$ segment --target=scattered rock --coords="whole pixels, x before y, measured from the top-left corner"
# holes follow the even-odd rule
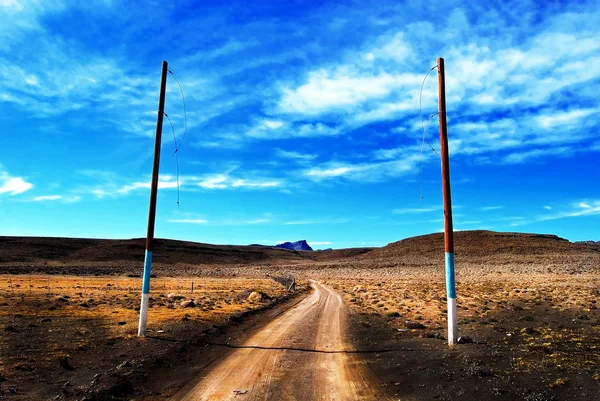
[[[117,365],[116,370],[123,370],[125,368],[131,367],[132,365],[130,361],[128,360],[125,361],[121,363],[122,364]]]
[[[240,314],[236,314],[231,316],[228,318],[228,321],[234,324],[238,324],[242,322],[243,320],[242,316],[238,315]]]
[[[5,327],[4,331],[9,332],[11,332],[16,333],[18,331],[16,327],[11,325]]]
[[[167,297],[169,300],[174,301],[184,300],[185,298],[185,296],[178,294],[173,293],[169,293]]]
[[[180,305],[185,308],[189,308],[197,306],[196,305],[196,303],[192,300],[186,300],[188,301],[183,301]]]
[[[117,323],[119,326],[126,325],[127,322],[123,321],[121,321]]]
[[[556,401],[556,397],[555,396],[552,392],[548,390],[545,390],[541,392],[532,392],[524,396],[524,401]]]
[[[408,329],[417,329],[421,330],[426,328],[422,323],[416,322],[409,322],[409,321],[405,324]]]
[[[471,376],[474,377],[489,377],[493,376],[492,370],[487,367],[479,364],[474,364],[466,368],[466,373]]]
[[[45,323],[50,322],[53,320],[49,318],[44,318],[40,320],[41,323]]]
[[[253,302],[260,302],[262,299],[263,298],[261,293],[256,291],[254,291],[247,297],[248,301]]]
[[[247,289],[237,294],[236,297],[237,300],[242,301],[247,300],[250,294],[256,291],[254,288],[249,288],[251,289]]]
[[[75,370],[73,366],[70,364],[69,359],[71,359],[67,356],[64,356],[60,358],[59,361],[60,366],[67,370],[73,371],[74,370]]]
[[[391,318],[400,317],[400,313],[396,311],[392,311],[394,312],[390,312],[386,313],[386,316]]]
[[[108,389],[108,394],[114,397],[124,397],[129,394],[133,393],[134,388],[131,382],[126,378],[122,377],[118,377],[116,383]]]
[[[434,333],[428,332],[423,332],[421,335],[422,338],[432,338],[434,339],[445,340],[445,336],[444,338],[439,332]]]
[[[32,372],[36,370],[36,368],[30,365],[20,364],[18,364],[14,366],[14,368],[15,370],[27,372]]]
[[[462,336],[457,339],[458,344],[467,344],[475,342],[473,340],[473,339],[468,336]]]

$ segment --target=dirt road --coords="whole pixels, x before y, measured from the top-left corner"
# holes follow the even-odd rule
[[[314,293],[272,321],[218,364],[194,386],[188,386],[173,398],[180,401],[213,400],[369,400],[388,400],[377,381],[366,368],[345,341],[344,330],[344,308],[341,296],[329,287],[318,283],[312,283]]]

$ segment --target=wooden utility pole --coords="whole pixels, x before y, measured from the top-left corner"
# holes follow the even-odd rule
[[[445,259],[446,281],[447,297],[448,341],[449,344],[456,344],[457,340],[456,292],[455,280],[453,227],[450,176],[449,155],[447,134],[446,115],[445,76],[444,58],[437,58],[438,80],[438,110],[440,130],[440,144],[444,216],[445,246]]]
[[[140,313],[138,332],[138,336],[145,336],[147,323],[147,316],[149,297],[152,256],[152,250],[154,235],[159,171],[162,130],[168,66],[167,61],[163,61],[161,79],[155,141],[150,198],[149,212],[145,255]]]

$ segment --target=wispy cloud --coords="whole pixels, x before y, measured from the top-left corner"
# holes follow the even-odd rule
[[[541,127],[547,129],[555,128],[559,125],[569,125],[578,123],[581,119],[589,116],[598,113],[598,109],[592,108],[587,109],[581,109],[564,112],[555,114],[538,116],[536,120]]]
[[[478,210],[483,211],[489,211],[498,210],[504,208],[504,206],[484,206],[486,207],[482,207],[478,208]]]
[[[43,196],[40,196],[34,197],[34,201],[52,201],[59,200],[63,198],[61,195],[47,195]]]
[[[268,223],[271,221],[268,219],[256,219],[252,220],[249,220],[243,221],[243,224],[263,224]]]
[[[168,222],[173,223],[195,224],[204,224],[208,223],[207,220],[201,219],[169,219]]]
[[[389,178],[401,176],[416,172],[416,169],[420,156],[418,151],[395,160],[354,163],[344,162],[326,162],[311,168],[302,171],[302,175],[311,180],[316,181],[321,181],[330,179],[341,178],[354,181],[365,182],[379,182]],[[424,154],[423,159],[430,157]]]
[[[287,151],[282,149],[278,149],[275,151],[275,155],[281,158],[294,159],[294,160],[307,161],[313,160],[318,157],[317,156],[316,154],[312,154],[302,153],[295,151]]]
[[[287,225],[304,225],[325,224],[323,225],[332,224],[343,224],[349,221],[347,218],[324,218],[322,219],[315,219],[297,220],[287,221],[282,224]]]
[[[146,181],[136,181],[130,184],[118,185],[114,183],[105,184],[103,187],[92,189],[90,192],[98,198],[123,196],[143,189],[147,190],[151,188],[151,180]],[[179,178],[179,184],[174,176],[164,175],[159,178],[158,185],[158,189],[175,189],[179,186],[182,187],[186,180],[182,177]]]
[[[33,188],[33,184],[26,181],[23,178],[19,177],[12,176],[6,172],[0,172],[0,194],[17,195],[25,192]]]
[[[600,215],[600,200],[594,199],[591,200],[588,199],[575,202],[568,206],[562,208],[562,210],[549,214],[545,214],[539,215],[534,218],[515,222],[510,224],[512,226],[520,226],[540,222],[560,219],[585,216]]]
[[[258,215],[241,214],[235,213],[220,215],[209,215],[190,212],[183,213],[178,210],[176,210],[172,216],[166,221],[173,223],[204,224],[214,227],[223,226],[253,226],[270,224],[278,219],[271,213],[262,213]]]
[[[282,180],[266,178],[251,178],[245,179],[232,177],[226,174],[215,174],[206,176],[197,180],[196,185],[202,188],[211,190],[216,189],[234,189],[238,188],[243,189],[267,189],[278,188],[284,186],[284,181]]]
[[[334,243],[330,241],[307,241],[309,244],[310,245],[318,246],[323,245],[331,245]]]
[[[57,201],[61,203],[75,203],[81,201],[81,196],[77,195],[44,195],[40,196],[33,197],[33,201],[38,202],[55,202]]]

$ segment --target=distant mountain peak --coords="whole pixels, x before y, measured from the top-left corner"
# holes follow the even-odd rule
[[[299,240],[301,241],[291,242],[285,242],[277,245],[274,247],[299,251],[311,251],[313,250],[306,241],[307,240]]]

